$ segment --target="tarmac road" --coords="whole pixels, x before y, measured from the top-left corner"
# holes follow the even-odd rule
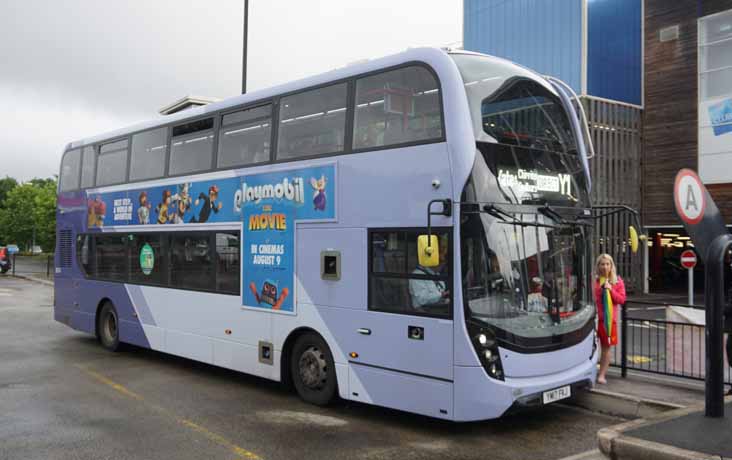
[[[595,448],[598,429],[618,423],[617,419],[558,404],[534,411],[489,422],[456,424],[361,404],[342,402],[324,409],[302,403],[297,396],[277,383],[136,347],[120,353],[106,352],[91,338],[52,320],[52,289],[37,283],[0,276],[0,459],[219,459],[445,459],[557,459]]]

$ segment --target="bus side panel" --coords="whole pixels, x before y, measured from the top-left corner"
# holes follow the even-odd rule
[[[255,311],[243,308],[240,296],[146,286],[128,286],[128,290],[139,290],[132,293],[145,331],[154,349],[262,377],[277,380],[281,374],[277,365],[258,362],[258,342],[272,342],[272,323],[274,314],[264,311]]]
[[[80,295],[79,308],[74,314],[81,327],[77,328],[86,332],[94,334],[97,311],[104,299],[109,299],[116,309],[119,320],[119,333],[120,341],[146,348],[150,348],[150,344],[146,336],[139,317],[124,284],[119,283],[89,280],[85,279],[78,281]]]
[[[386,370],[355,365],[351,365],[350,374],[350,389],[352,393],[350,399],[391,408],[407,411],[437,418],[453,419],[453,383],[426,378],[413,375],[407,375]]]
[[[75,329],[79,328],[73,321],[73,313],[75,309],[74,290],[72,286],[73,280],[65,277],[56,276],[54,280],[54,319]]]

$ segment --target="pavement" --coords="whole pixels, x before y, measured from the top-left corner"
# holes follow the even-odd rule
[[[696,411],[657,423],[645,425],[625,432],[626,435],[652,442],[664,444],[674,447],[728,458],[732,458],[732,443],[729,436],[732,431],[732,419],[729,415],[732,410],[732,403],[727,403],[725,409],[728,417],[715,418],[705,417],[703,411]]]
[[[53,321],[52,289],[43,284],[10,277],[0,277],[0,460],[31,459],[153,459],[157,458],[194,459],[397,459],[557,459],[590,451],[597,446],[597,430],[614,426],[624,419],[559,403],[492,421],[458,424],[346,401],[322,409],[302,402],[293,392],[277,383],[177,357],[133,347],[117,354],[103,350],[94,338]]]

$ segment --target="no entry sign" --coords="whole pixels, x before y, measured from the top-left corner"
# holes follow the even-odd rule
[[[681,253],[680,260],[682,266],[687,269],[691,269],[695,267],[697,263],[697,258],[695,252],[691,250],[686,250]]]
[[[699,223],[703,218],[706,205],[705,188],[697,174],[693,171],[686,169],[678,173],[675,181],[674,192],[676,210],[678,215],[685,223],[694,225]]]

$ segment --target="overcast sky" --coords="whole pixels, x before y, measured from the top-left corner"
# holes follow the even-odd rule
[[[115,1],[83,0],[0,0],[0,152],[0,178],[9,175],[20,180],[55,175],[65,143],[156,117],[158,109],[186,95],[226,98],[240,93],[241,82],[243,0],[135,0]],[[248,90],[255,90],[329,70],[357,60],[382,56],[416,46],[442,46],[462,41],[462,0],[250,0]]]

